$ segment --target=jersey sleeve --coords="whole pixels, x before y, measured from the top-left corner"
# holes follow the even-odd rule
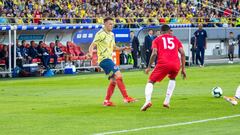
[[[97,33],[94,38],[93,43],[95,43],[97,45],[102,41],[102,37],[101,34]]]

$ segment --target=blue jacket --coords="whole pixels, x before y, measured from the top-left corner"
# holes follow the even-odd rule
[[[37,48],[35,48],[31,46],[29,49],[29,56],[33,58],[37,58],[39,55]]]
[[[144,45],[145,50],[149,50],[151,53],[152,49],[152,41],[156,38],[154,36],[150,37],[150,35],[146,35],[148,36],[145,36]]]

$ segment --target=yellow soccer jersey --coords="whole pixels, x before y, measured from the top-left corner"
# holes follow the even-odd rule
[[[102,60],[107,59],[112,59],[112,55],[115,44],[115,40],[113,32],[107,32],[103,29],[101,29],[101,30],[97,32],[93,41],[93,43],[95,43],[97,47],[98,62],[99,64]]]

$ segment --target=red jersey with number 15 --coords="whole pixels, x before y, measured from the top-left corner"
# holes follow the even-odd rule
[[[180,60],[178,56],[178,52],[179,48],[182,48],[182,43],[174,36],[172,36],[168,34],[163,34],[155,39],[152,44],[152,48],[156,48],[157,50],[157,58],[158,56],[157,64],[164,65],[169,63],[174,64],[174,63],[180,65]]]

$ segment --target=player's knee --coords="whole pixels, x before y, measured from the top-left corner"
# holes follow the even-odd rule
[[[115,75],[115,79],[122,79],[122,74],[120,72],[116,72]]]
[[[150,80],[147,82],[150,83],[155,84],[155,82]]]
[[[115,78],[111,78],[110,81],[110,83],[115,85],[116,83],[116,79]]]

